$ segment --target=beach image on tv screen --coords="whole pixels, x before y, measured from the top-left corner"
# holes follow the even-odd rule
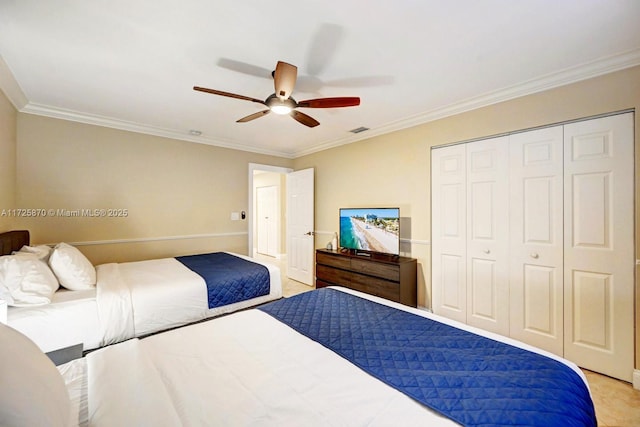
[[[345,248],[395,254],[399,254],[399,209],[395,208],[382,208],[378,209],[340,209],[340,246]]]

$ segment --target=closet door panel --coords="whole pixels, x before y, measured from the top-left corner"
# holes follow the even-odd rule
[[[564,242],[565,264],[565,357],[584,367],[627,381],[632,381],[633,365],[633,311],[635,258],[634,253],[634,205],[633,170],[634,164],[633,113],[619,115],[570,124],[564,127],[565,175],[565,238]]]
[[[467,144],[467,315],[467,323],[471,325],[505,335],[509,334],[508,283],[508,181],[508,149],[506,136]]]
[[[563,354],[563,141],[562,125],[513,135],[509,138],[510,192],[509,196],[510,218],[509,248],[510,264],[510,336],[559,355]]]
[[[435,313],[463,322],[466,322],[466,181],[466,155],[464,144],[434,149],[431,151],[432,189],[432,307]]]

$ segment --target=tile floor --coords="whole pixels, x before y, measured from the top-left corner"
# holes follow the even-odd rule
[[[586,370],[584,370],[588,380],[594,403],[599,427],[636,427],[640,426],[640,390],[633,389],[631,384]]]
[[[631,384],[593,372],[584,370],[589,384],[596,411],[599,427],[640,427],[640,390],[633,389]],[[314,289],[314,287],[295,281],[286,277],[286,263],[274,258],[268,257],[256,256],[256,258],[279,265],[281,270],[283,287],[283,295],[287,297]]]

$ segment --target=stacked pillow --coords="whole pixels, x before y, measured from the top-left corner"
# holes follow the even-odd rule
[[[95,286],[96,282],[96,270],[89,260],[75,247],[64,243],[59,243],[53,250],[49,258],[48,263],[59,282],[62,286],[70,290],[80,290],[89,289]]]
[[[12,255],[0,256],[0,299],[7,301],[8,305],[17,306],[41,305],[50,303],[53,295],[60,285],[70,290],[77,290],[90,289],[96,285],[96,272],[94,267],[86,257],[76,248],[65,243],[60,243],[52,249],[46,245],[36,246],[25,246]]]

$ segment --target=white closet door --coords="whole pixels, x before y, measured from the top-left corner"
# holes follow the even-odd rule
[[[467,324],[505,335],[509,334],[508,236],[508,154],[507,137],[500,137],[472,143],[466,145],[467,163]]]
[[[564,137],[565,165],[565,299],[565,357],[581,366],[627,381],[632,381],[633,363],[634,238],[633,139],[633,113],[565,125]]]
[[[563,126],[558,126],[511,135],[509,140],[510,164],[510,236],[509,240],[510,284],[510,336],[559,355],[563,354],[563,141]]]
[[[431,150],[432,191],[432,308],[435,313],[466,323],[466,191],[466,153],[464,144],[439,148]]]

